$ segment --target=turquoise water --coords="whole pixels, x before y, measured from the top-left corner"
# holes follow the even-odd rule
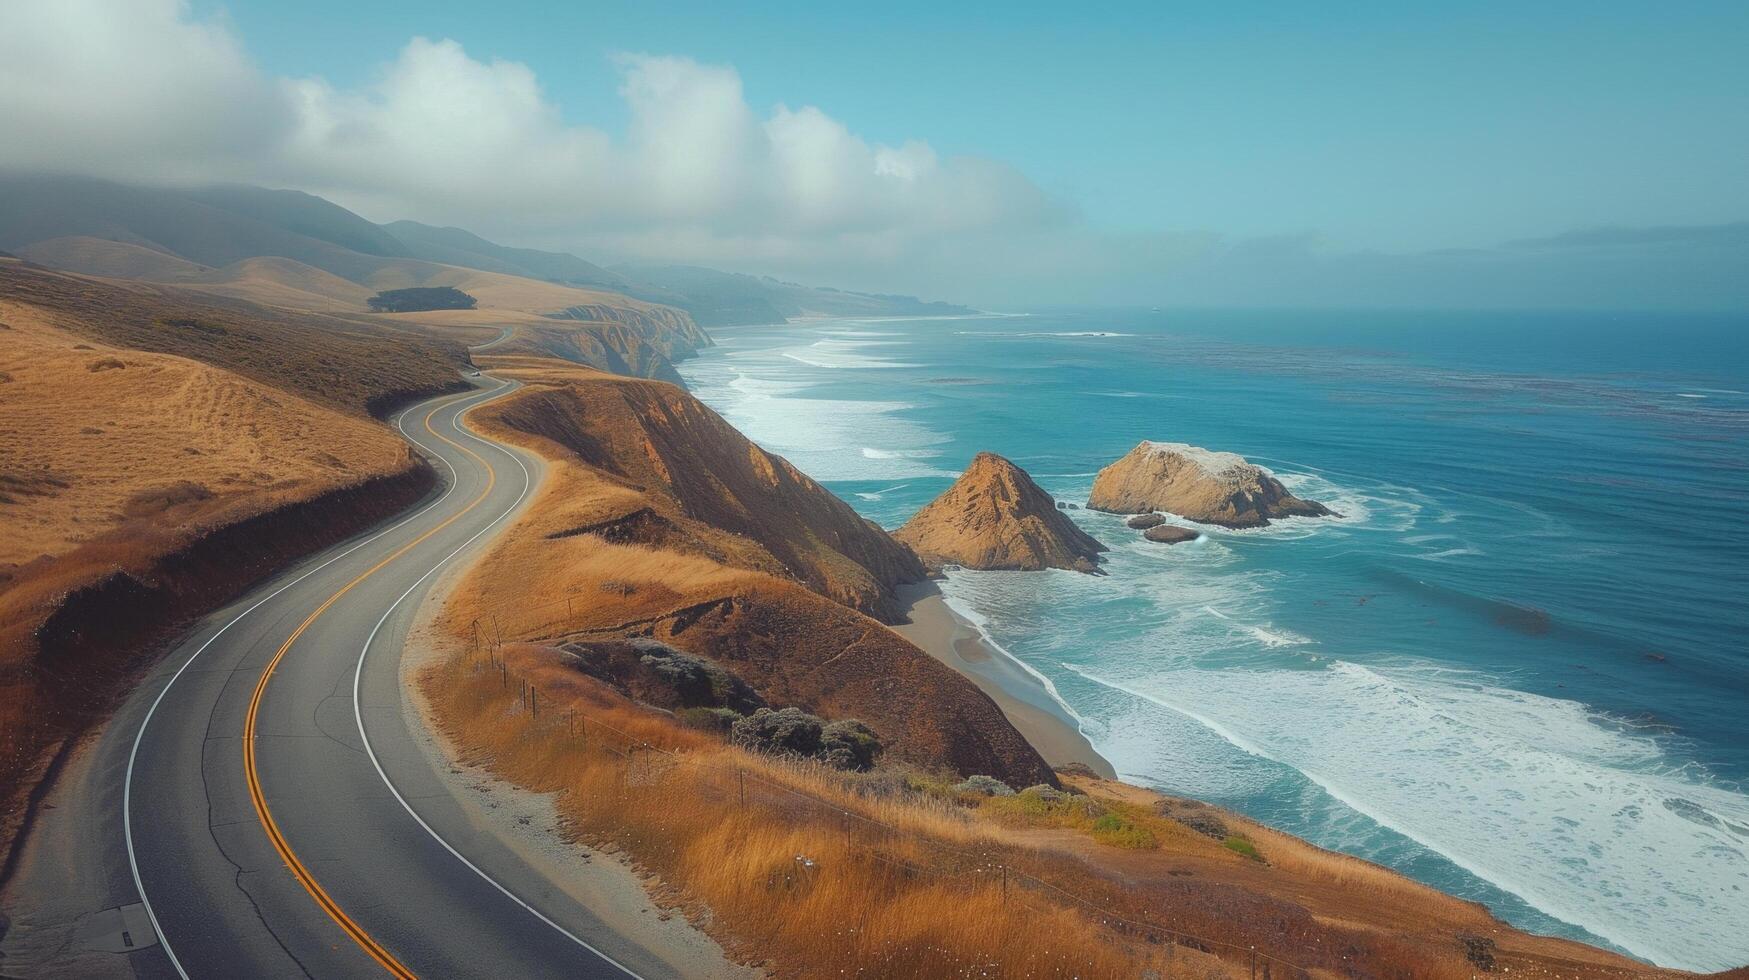
[[[720,346],[681,368],[696,393],[764,447],[784,455],[884,526],[895,527],[946,486],[977,450],[1009,456],[1061,500],[1084,502],[1096,471],[1146,438],[1240,452],[1344,516],[1240,532],[1211,529],[1194,545],[1147,544],[1117,518],[1077,509],[1073,518],[1112,549],[1106,574],[961,572],[943,584],[952,604],[1047,682],[1125,779],[1222,803],[1313,841],[1392,866],[1532,929],[1611,945],[1660,964],[1711,970],[1749,962],[1749,420],[1749,321],[1724,317],[1107,312],[957,319],[838,321],[715,331]]]

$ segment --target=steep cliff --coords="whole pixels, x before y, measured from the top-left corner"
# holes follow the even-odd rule
[[[1025,472],[1002,456],[986,452],[978,454],[955,483],[895,532],[894,537],[908,545],[932,568],[951,563],[969,568],[1034,570],[1057,568],[1094,573],[1103,545],[1081,530]]]
[[[495,616],[505,638],[548,644],[647,636],[716,661],[752,686],[769,705],[798,707],[829,718],[859,718],[877,732],[893,758],[967,773],[990,773],[1018,785],[1054,781],[1050,770],[983,692],[872,618],[897,616],[896,585],[923,578],[924,568],[911,552],[785,461],[758,448],[686,392],[669,385],[604,375],[548,358],[481,357],[494,374],[523,380],[523,390],[475,412],[475,423],[493,435],[525,446],[550,461],[542,491],[525,520],[509,530],[458,590],[452,602],[452,627],[466,633],[472,617]]]
[[[1270,472],[1231,453],[1215,452],[1181,443],[1143,442],[1125,456],[1098,472],[1089,500],[1089,508],[1116,513],[1139,513],[1159,510],[1204,523],[1233,528],[1261,527],[1278,518],[1334,516],[1322,503],[1295,498]]]
[[[547,316],[560,321],[577,321],[588,325],[564,333],[567,339],[547,348],[549,352],[615,373],[681,383],[672,363],[690,356],[713,343],[688,314],[674,308],[627,300],[620,304],[588,304],[572,306]]]
[[[482,410],[519,430],[551,439],[582,460],[653,496],[657,512],[683,516],[757,544],[788,575],[822,595],[878,617],[897,614],[893,588],[924,577],[924,570],[913,553],[780,457],[763,451],[690,394],[668,385],[601,378],[591,382],[538,387],[498,408]]]

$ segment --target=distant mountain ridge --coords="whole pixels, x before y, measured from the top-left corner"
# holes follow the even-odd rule
[[[966,315],[978,312],[968,307],[942,302],[925,301],[913,296],[854,292],[827,287],[811,287],[776,279],[685,265],[626,265],[610,268],[625,278],[634,296],[687,308],[702,325],[721,325],[782,322],[792,317],[814,315],[837,316],[925,316]]]
[[[629,265],[605,268],[568,253],[499,245],[461,228],[439,227],[406,220],[379,225],[325,199],[305,192],[231,184],[188,189],[137,186],[84,177],[0,173],[0,250],[14,252],[41,243],[70,238],[114,241],[149,249],[215,269],[258,257],[283,257],[353,282],[366,283],[382,275],[386,263],[408,259],[584,288],[615,291],[639,300],[685,309],[701,327],[776,322],[807,315],[878,316],[961,315],[975,312],[967,307],[904,296],[845,291],[686,265]]]
[[[399,241],[417,257],[447,264],[460,265],[574,285],[599,287],[625,292],[628,284],[623,277],[571,254],[502,246],[460,228],[432,226],[402,219],[378,227]]]

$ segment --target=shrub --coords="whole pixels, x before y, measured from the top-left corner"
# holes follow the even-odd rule
[[[998,796],[1007,797],[1015,795],[1014,790],[1006,784],[992,776],[984,775],[973,775],[964,780],[955,787],[956,792],[964,794],[976,794],[994,797]]]
[[[1229,828],[1213,811],[1196,801],[1178,801],[1166,800],[1156,806],[1159,814],[1213,839],[1223,841],[1231,835]]]
[[[1020,791],[1020,795],[1034,798],[1047,805],[1062,801],[1066,794],[1059,790],[1046,784],[1038,784]]]
[[[737,713],[762,707],[763,702],[750,685],[715,662],[703,657],[687,653],[653,640],[637,639],[630,643],[639,656],[639,663],[650,670],[655,677],[673,689],[683,705],[690,707],[727,707],[735,709]]]
[[[873,768],[883,750],[882,746],[875,733],[860,721],[846,719],[829,723],[822,729],[820,758],[829,765],[842,770],[867,771]]]
[[[1263,858],[1253,843],[1241,836],[1228,836],[1223,843],[1226,848],[1251,860],[1262,862]]]
[[[1092,829],[1092,837],[1101,843],[1128,849],[1151,849],[1157,845],[1157,838],[1148,830],[1133,823],[1119,814],[1108,812],[1095,820]]]
[[[819,718],[793,707],[776,710],[764,708],[734,723],[730,739],[736,745],[770,754],[813,757],[819,752],[823,721]]]
[[[378,312],[409,312],[452,309],[474,309],[477,304],[476,298],[454,287],[443,286],[439,287],[419,287],[382,291],[366,300],[370,310]]]

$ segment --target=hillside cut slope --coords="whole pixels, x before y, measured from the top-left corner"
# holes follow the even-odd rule
[[[1049,769],[984,693],[871,617],[898,613],[895,587],[925,574],[913,553],[782,459],[760,450],[690,395],[669,385],[611,377],[546,358],[488,357],[482,360],[496,374],[525,381],[523,390],[475,412],[475,424],[493,435],[533,450],[549,461],[546,481],[528,514],[480,562],[451,598],[451,629],[467,635],[472,618],[496,619],[505,639],[548,645],[648,637],[721,663],[775,706],[794,706],[831,718],[859,718],[877,732],[893,758],[1031,784],[1055,781]]]
[[[461,350],[384,324],[289,313],[147,285],[120,285],[36,268],[14,259],[0,259],[0,527],[0,790],[0,839],[14,839],[26,788],[34,784],[47,759],[97,719],[149,658],[154,642],[179,623],[224,601],[266,574],[408,505],[429,489],[434,476],[396,434],[369,415],[410,398],[460,387]]]
[[[1104,546],[1080,529],[1023,470],[998,454],[979,452],[955,483],[894,533],[895,538],[908,545],[933,569],[948,564],[984,570],[1038,570],[1054,568],[1094,573]]]

